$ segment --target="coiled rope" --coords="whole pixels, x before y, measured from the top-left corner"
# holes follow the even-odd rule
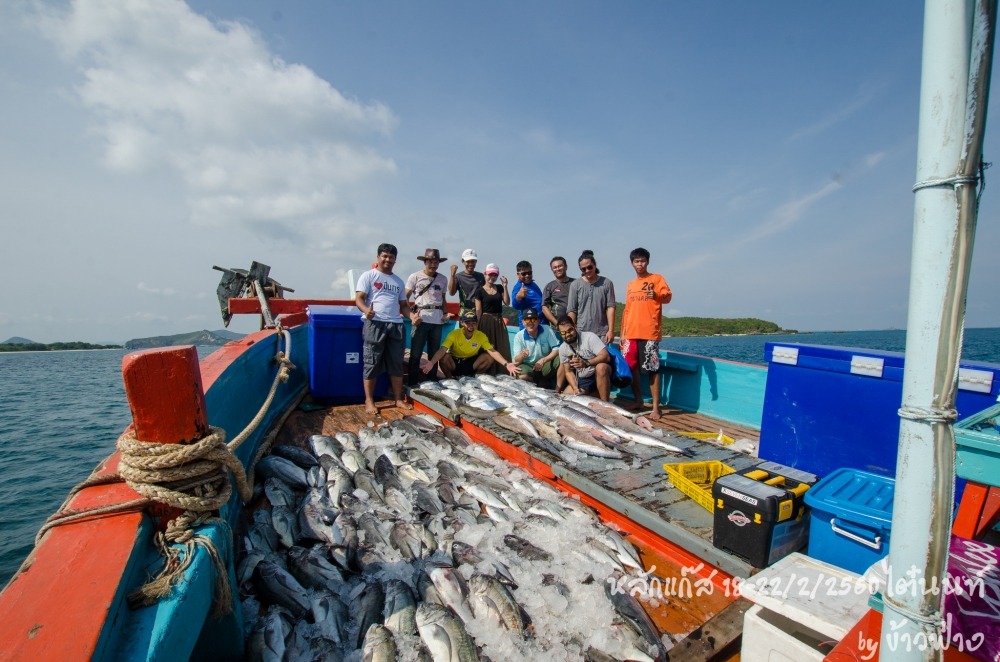
[[[227,523],[215,514],[232,497],[231,473],[241,500],[247,502],[252,496],[253,472],[248,477],[234,452],[254,431],[264,419],[280,384],[286,382],[295,364],[280,350],[275,357],[279,367],[269,392],[257,414],[240,434],[227,444],[224,429],[211,427],[208,435],[188,444],[161,444],[139,440],[128,430],[115,443],[120,456],[118,473],[101,476],[91,476],[73,488],[60,508],[43,524],[35,538],[36,547],[50,528],[87,518],[111,514],[139,511],[157,502],[184,511],[168,523],[165,530],[156,534],[154,542],[163,560],[162,567],[151,580],[130,594],[127,599],[133,608],[151,605],[169,594],[173,586],[192,562],[196,546],[201,546],[209,555],[216,569],[216,586],[212,615],[218,618],[232,610],[232,595],[227,568],[219,551],[209,537],[193,533],[195,527],[210,523],[223,524],[229,534],[226,538],[231,544],[232,535]],[[143,497],[128,502],[86,509],[69,509],[68,504],[83,488],[123,482]],[[270,445],[269,441],[261,445],[250,466],[254,466]],[[286,349],[290,349],[290,336],[279,327],[277,332],[285,334]]]

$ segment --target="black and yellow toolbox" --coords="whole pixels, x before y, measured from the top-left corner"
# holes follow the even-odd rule
[[[762,568],[805,546],[808,540],[809,521],[803,497],[808,489],[818,481],[817,475],[771,462],[764,462],[738,472],[719,477],[713,484],[714,519],[713,546],[745,559],[755,567]]]

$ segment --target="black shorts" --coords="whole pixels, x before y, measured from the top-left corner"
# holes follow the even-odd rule
[[[461,359],[453,359],[455,364],[454,373],[455,376],[475,376],[474,363],[478,359],[478,355],[470,357]]]

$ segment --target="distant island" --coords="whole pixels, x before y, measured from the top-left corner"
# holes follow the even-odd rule
[[[0,352],[51,351],[84,350],[119,349],[134,350],[168,346],[195,345],[221,346],[231,341],[240,339],[244,335],[224,330],[209,331],[203,330],[188,333],[129,340],[124,344],[111,344],[107,345],[78,342],[39,343],[22,337],[12,337],[0,343]]]
[[[128,340],[124,347],[128,350],[146,349],[160,347],[188,345],[205,346],[221,346],[231,341],[240,339],[244,335],[224,330],[209,331],[205,330],[188,333]]]
[[[15,337],[7,340],[0,344],[0,352],[26,352],[49,351],[88,350],[113,349],[120,349],[122,345],[104,345],[79,342],[59,342],[46,344],[34,342],[30,340]]]
[[[784,329],[774,322],[753,318],[714,318],[692,317],[664,317],[661,326],[664,337],[677,337],[733,335],[795,334],[799,331]],[[508,306],[503,307],[503,316],[515,326],[520,312]],[[616,306],[616,329],[620,330],[622,313],[625,305],[619,302]]]

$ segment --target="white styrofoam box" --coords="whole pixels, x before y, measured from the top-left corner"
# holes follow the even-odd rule
[[[766,609],[760,605],[756,605],[745,613],[740,658],[744,660],[755,662],[822,662],[830,646],[819,647],[821,643],[830,641],[827,637],[781,615]]]
[[[742,596],[762,607],[823,636],[825,640],[840,641],[847,633],[866,613],[871,590],[867,582],[858,574],[799,553],[793,553],[746,580],[739,586]]]

